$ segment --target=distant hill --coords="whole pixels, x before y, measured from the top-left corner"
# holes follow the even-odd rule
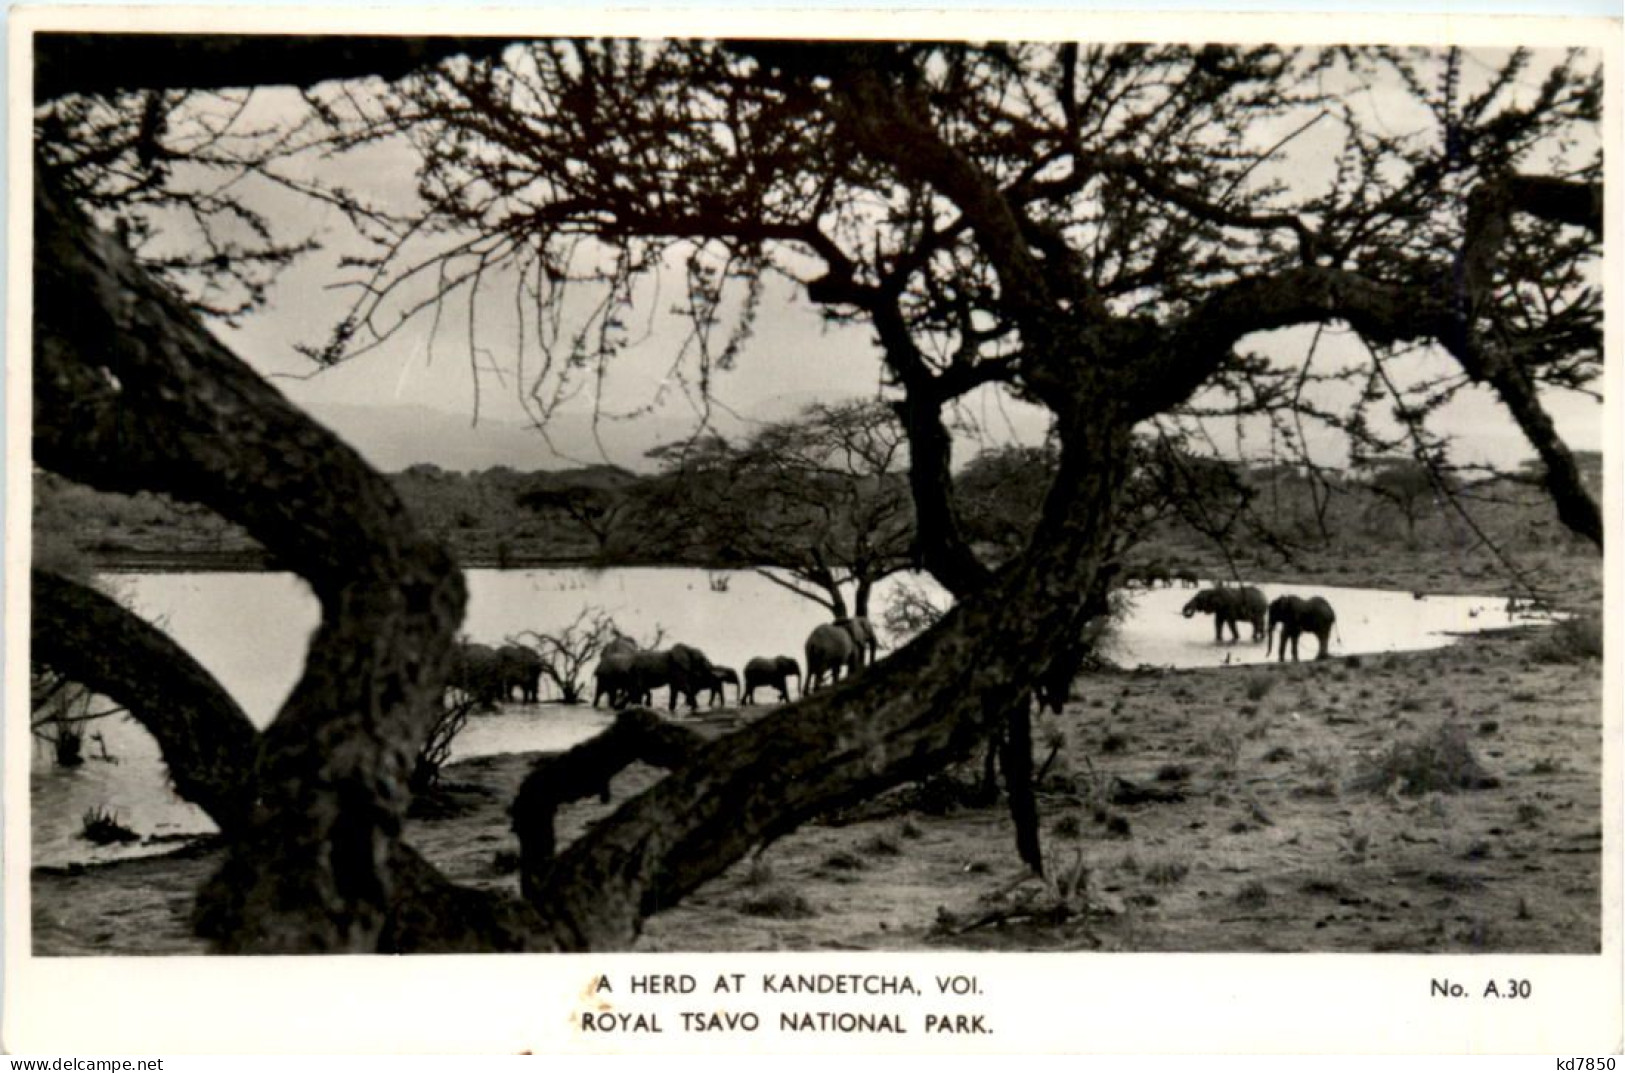
[[[595,430],[589,414],[558,414],[543,431],[513,423],[481,418],[476,425],[469,417],[419,406],[370,407],[306,400],[302,404],[314,417],[354,446],[375,468],[385,472],[401,472],[419,463],[430,463],[450,471],[475,472],[503,465],[522,470],[557,470],[608,465],[648,474],[657,468],[645,455],[651,448],[692,435],[693,423],[666,417],[641,418],[634,421],[601,420]]]

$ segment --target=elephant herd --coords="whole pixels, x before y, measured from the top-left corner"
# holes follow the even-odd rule
[[[460,690],[482,708],[492,708],[498,703],[512,700],[516,690],[522,703],[538,702],[543,661],[540,654],[524,645],[506,644],[496,648],[478,643],[463,643],[456,647],[447,681],[448,687]]]
[[[872,625],[862,616],[820,625],[813,630],[805,644],[806,677],[796,659],[786,655],[752,658],[744,665],[743,676],[733,668],[713,664],[703,651],[682,643],[666,649],[640,649],[629,638],[619,638],[606,647],[595,670],[594,708],[605,699],[612,708],[652,704],[656,688],[668,687],[668,710],[675,710],[680,696],[695,710],[700,696],[705,694],[709,703],[726,702],[726,685],[733,685],[740,704],[753,704],[757,689],[772,689],[781,703],[790,701],[789,681],[797,680],[803,693],[810,693],[822,683],[833,685],[844,673],[852,673],[874,660],[878,645]]]
[[[1246,622],[1252,626],[1251,641],[1266,640],[1266,659],[1274,645],[1276,628],[1280,627],[1279,661],[1285,661],[1289,643],[1294,661],[1299,660],[1299,639],[1305,632],[1314,635],[1320,644],[1316,659],[1325,659],[1336,616],[1331,604],[1319,595],[1306,598],[1293,595],[1283,595],[1267,603],[1263,591],[1251,586],[1221,586],[1200,591],[1183,607],[1183,615],[1188,619],[1199,613],[1213,614],[1215,622],[1215,644],[1224,643],[1224,630],[1229,629],[1231,644],[1239,640],[1238,623]]]
[[[604,647],[594,673],[594,708],[606,698],[612,708],[653,704],[655,689],[668,688],[667,710],[675,710],[680,697],[696,710],[703,695],[711,705],[726,701],[726,686],[733,685],[739,704],[754,704],[758,689],[772,689],[781,703],[791,700],[789,682],[798,679],[803,695],[834,684],[875,660],[879,643],[869,619],[858,615],[818,625],[804,642],[805,679],[797,659],[787,655],[756,657],[744,664],[743,672],[713,663],[702,650],[683,643],[663,649],[641,649],[630,638],[618,637]],[[1284,662],[1290,645],[1293,661],[1299,660],[1299,639],[1307,632],[1318,639],[1317,659],[1326,657],[1336,615],[1325,598],[1283,595],[1270,602],[1256,586],[1220,586],[1200,591],[1184,605],[1183,616],[1214,615],[1215,644],[1240,641],[1239,623],[1252,626],[1251,642],[1266,640],[1266,657],[1274,650],[1276,630],[1280,628],[1279,659]],[[515,643],[494,647],[476,643],[458,645],[448,682],[485,708],[517,698],[523,703],[537,703],[543,662],[537,651]]]

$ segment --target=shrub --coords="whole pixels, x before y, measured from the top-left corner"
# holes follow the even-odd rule
[[[901,856],[902,852],[900,845],[893,839],[883,834],[876,834],[858,847],[859,852],[870,856],[887,857]]]
[[[1276,686],[1276,679],[1273,675],[1255,672],[1249,675],[1244,690],[1247,699],[1255,702],[1260,701]]]
[[[475,704],[473,700],[462,699],[453,701],[448,697],[437,720],[416,756],[410,779],[410,788],[414,795],[424,795],[435,789],[439,782],[442,767],[449,758],[453,741],[466,724]]]
[[[1437,792],[1452,792],[1493,787],[1499,782],[1487,773],[1474,754],[1467,732],[1460,724],[1444,723],[1425,733],[1394,743],[1384,750],[1364,757],[1352,784],[1354,789],[1381,794],[1396,786],[1401,794],[1415,796]]]
[[[81,837],[97,845],[136,842],[140,838],[134,831],[120,822],[115,812],[102,808],[92,808],[83,814]]]
[[[1155,779],[1160,782],[1174,782],[1187,780],[1193,772],[1189,766],[1181,763],[1171,763],[1160,766],[1155,775]]]
[[[1189,865],[1181,861],[1164,860],[1145,867],[1144,876],[1147,881],[1157,886],[1171,886],[1183,880],[1189,872]]]
[[[824,860],[823,867],[835,871],[858,871],[866,868],[866,863],[854,853],[840,849]]]
[[[945,609],[937,605],[924,587],[904,581],[896,585],[891,599],[882,612],[879,625],[892,647],[900,647],[931,626],[945,613]]]
[[[1529,651],[1531,657],[1541,663],[1578,663],[1601,658],[1603,654],[1602,628],[1600,618],[1594,615],[1568,618],[1545,630],[1538,640],[1531,645]]]
[[[797,891],[784,887],[773,887],[743,902],[739,907],[741,912],[750,916],[777,919],[805,919],[816,915],[808,900]]]
[[[942,772],[930,776],[902,794],[905,806],[931,816],[943,816],[964,808],[979,808],[986,804],[981,787],[976,783],[962,778],[951,772]]]
[[[1269,891],[1260,881],[1254,880],[1245,884],[1235,895],[1235,900],[1238,905],[1247,908],[1260,908],[1269,901]]]

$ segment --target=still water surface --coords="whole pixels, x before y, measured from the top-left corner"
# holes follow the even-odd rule
[[[669,568],[468,570],[470,597],[464,631],[470,639],[495,644],[526,631],[556,631],[571,623],[584,608],[599,608],[613,617],[622,630],[646,641],[663,628],[665,645],[680,641],[697,645],[719,664],[740,667],[752,656],[787,654],[799,661],[807,632],[828,617],[822,609],[753,573]],[[171,573],[111,577],[109,583],[137,613],[162,625],[230,690],[256,725],[267,725],[299,676],[306,646],[319,618],[317,603],[302,582],[288,573]],[[36,864],[63,864],[166,851],[166,843],[95,847],[78,837],[83,813],[106,807],[143,837],[211,831],[207,817],[171,793],[156,744],[135,722],[120,717],[97,724],[111,762],[100,759],[102,743],[86,741],[87,762],[72,771],[53,768],[48,749],[36,742],[32,759],[33,857]],[[1510,624],[1502,598],[1431,595],[1419,602],[1409,593],[1314,586],[1260,584],[1268,598],[1288,593],[1325,595],[1339,613],[1332,655],[1422,649],[1452,643],[1455,634]],[[1113,656],[1120,665],[1191,667],[1264,661],[1263,644],[1249,644],[1250,628],[1241,626],[1242,644],[1215,646],[1211,616],[1184,619],[1179,611],[1195,590],[1173,588],[1136,592]],[[564,749],[609,724],[609,712],[543,702],[538,705],[511,705],[494,715],[473,718],[454,746],[453,760],[498,753]],[[895,577],[878,586],[872,604],[878,614],[899,583],[923,587],[945,606],[941,591],[926,579]],[[1301,655],[1310,658],[1316,642],[1306,637]]]

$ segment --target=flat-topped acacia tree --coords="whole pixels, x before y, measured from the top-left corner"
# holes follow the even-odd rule
[[[788,277],[833,318],[867,323],[879,344],[908,444],[918,558],[958,601],[929,631],[858,676],[709,743],[632,720],[585,747],[573,769],[538,771],[514,807],[524,849],[523,901],[453,887],[399,840],[408,762],[430,723],[462,605],[461,580],[443,551],[419,536],[384,483],[200,329],[191,310],[77,207],[72,186],[42,169],[35,188],[35,454],[40,464],[102,488],[163,490],[236,519],[317,590],[324,616],[303,678],[271,727],[257,738],[216,686],[188,668],[188,707],[155,726],[182,791],[208,800],[230,839],[226,864],[200,898],[200,924],[221,950],[619,949],[635,941],[641,922],[754,849],[821,813],[939,769],[1003,726],[1022,726],[1035,686],[1082,632],[1113,532],[1137,425],[1177,412],[1201,392],[1229,391],[1262,412],[1308,413],[1303,370],[1277,374],[1239,349],[1251,335],[1297,325],[1346,326],[1385,376],[1410,347],[1432,347],[1456,362],[1459,381],[1489,384],[1531,441],[1565,522],[1601,546],[1600,516],[1539,399],[1542,384],[1583,387],[1599,367],[1599,64],[1594,57],[1510,55],[1484,78],[1464,78],[1459,53],[1152,46],[626,41],[467,43],[274,39],[198,40],[188,85],[302,84],[345,146],[404,136],[421,152],[420,205],[392,215],[327,192],[385,239],[360,307],[318,355],[333,361],[364,347],[406,281],[432,272],[446,294],[503,279],[534,306],[545,377],[613,361],[642,278],[678,266],[702,363],[739,360],[769,274]],[[1025,549],[992,570],[965,540],[952,489],[946,406],[992,383],[1050,411],[1058,454],[1039,520]],[[49,656],[158,644],[114,611],[76,617],[88,595],[35,577],[35,647]],[[671,774],[554,856],[550,803],[595,789],[604,761],[653,757]],[[173,42],[126,42],[94,86],[74,86],[75,64],[51,63],[40,96],[161,88],[182,69]],[[104,667],[94,656],[64,670],[143,714],[153,691],[179,676],[180,657]],[[1425,137],[1371,127],[1346,90],[1382,82],[1426,117]],[[604,294],[586,330],[557,333],[563,293],[585,287]],[[321,93],[322,79],[401,71],[450,56],[373,92]],[[1295,177],[1294,147],[1313,136],[1324,167]],[[200,759],[181,755],[213,711],[215,749]],[[1424,399],[1402,415],[1420,425],[1435,403]],[[420,235],[436,237],[428,259],[414,259]]]

